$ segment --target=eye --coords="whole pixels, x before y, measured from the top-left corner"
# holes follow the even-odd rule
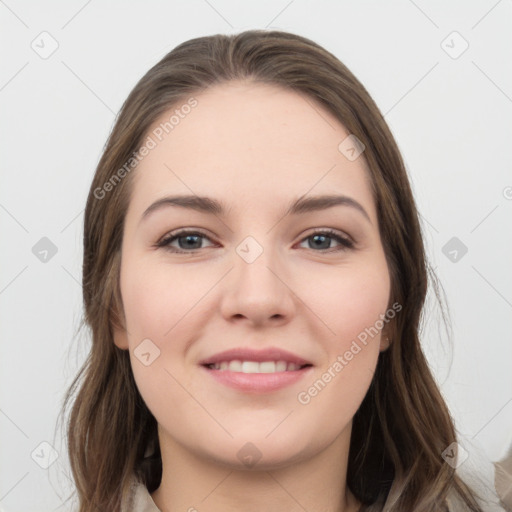
[[[350,249],[354,248],[354,242],[348,238],[342,236],[333,230],[329,229],[326,229],[314,232],[303,240],[304,241],[312,240],[308,248],[321,249],[321,251],[315,251],[318,252],[331,252]],[[331,248],[330,245],[333,240],[339,243],[342,247]]]
[[[189,253],[201,248],[201,240],[204,239],[210,240],[207,236],[200,232],[196,231],[183,230],[173,234],[172,233],[167,237],[166,237],[156,244],[159,247],[164,247],[172,252],[181,253]],[[176,241],[178,242],[178,247],[170,245]]]

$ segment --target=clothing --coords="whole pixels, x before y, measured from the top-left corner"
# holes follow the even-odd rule
[[[154,502],[144,483],[138,480],[134,473],[131,484],[129,496],[121,508],[121,512],[161,512]],[[467,509],[460,504],[458,500],[454,496],[453,489],[447,499],[448,510],[451,512],[465,512]],[[483,508],[485,512],[504,512],[509,509],[504,509],[495,501],[499,498],[493,498],[491,493],[487,506]],[[490,491],[484,485],[484,489],[480,487],[477,489],[483,494]],[[478,486],[474,483],[476,489]]]
[[[134,474],[132,480],[130,490],[130,494],[121,509],[121,512],[161,512],[154,502],[144,483],[137,479],[137,478]]]

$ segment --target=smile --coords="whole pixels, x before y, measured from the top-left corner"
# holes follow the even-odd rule
[[[212,383],[231,388],[239,392],[255,394],[277,391],[297,383],[307,375],[311,375],[314,369],[314,364],[298,355],[276,347],[269,347],[258,350],[246,347],[239,347],[215,354],[199,361],[200,368],[206,373],[207,379],[213,379]]]
[[[281,360],[279,361],[264,361],[260,362],[254,361],[248,361],[233,360],[229,361],[223,361],[207,365],[210,369],[222,371],[238,372],[248,374],[264,373],[267,374],[272,373],[296,371],[310,365],[299,365],[295,363]]]

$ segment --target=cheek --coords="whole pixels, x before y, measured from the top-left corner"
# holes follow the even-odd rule
[[[200,321],[196,319],[200,308],[198,302],[212,286],[212,276],[201,276],[189,271],[185,277],[183,270],[177,266],[153,264],[146,264],[144,258],[127,258],[123,263],[121,274],[121,290],[126,318],[132,370],[139,391],[145,402],[155,417],[159,418],[162,411],[176,411],[191,399],[183,389],[194,390],[194,384],[188,380],[189,376],[183,370],[183,359],[187,342],[193,336]]]
[[[194,306],[202,296],[206,294],[210,283],[193,272],[188,272],[185,280],[182,269],[178,266],[164,265],[156,263],[147,265],[143,259],[138,262],[127,261],[122,270],[121,279],[121,289],[130,339],[130,346],[134,346],[145,338],[150,338],[159,346],[167,339],[176,337],[177,333],[185,327],[194,314]]]
[[[382,322],[382,315],[386,314],[389,299],[390,283],[386,262],[375,259],[371,264],[341,268],[336,272],[330,272],[330,278],[321,278],[317,280],[317,285],[309,295],[311,302],[308,303],[312,310],[318,313],[323,325],[329,327],[322,330],[325,334],[318,341],[322,343],[325,353],[325,357],[314,379],[306,384],[297,397],[310,418],[316,415],[322,417],[328,409],[333,436],[337,427],[348,422],[357,411],[371,383],[379,357]]]
[[[330,270],[329,275],[317,277],[315,287],[310,281],[303,295],[309,297],[308,304],[325,326],[323,338],[336,350],[348,350],[352,341],[358,337],[364,340],[364,333],[368,334],[369,329],[376,338],[375,326],[382,328],[380,318],[386,311],[389,298],[390,284],[387,265],[375,260],[372,265],[364,265],[341,268],[337,271]]]
[[[344,268],[335,273],[331,271],[331,278],[324,280],[324,286],[317,287],[315,293],[310,295],[312,302],[311,309],[320,312],[319,316],[328,329],[324,329],[323,343],[326,357],[322,362],[322,376],[318,388],[323,389],[322,384],[327,384],[331,390],[322,397],[327,401],[342,398],[349,408],[357,408],[371,381],[379,355],[382,324],[382,317],[386,312],[389,298],[390,284],[387,266],[384,262],[374,261],[372,265],[362,265],[358,267]]]
[[[170,414],[169,421],[176,421],[175,412],[187,398],[178,382],[188,389],[189,385],[175,369],[183,357],[184,344],[179,341],[187,339],[184,295],[171,272],[167,275],[161,272],[156,273],[155,268],[138,266],[136,273],[126,265],[126,278],[122,283],[123,300],[127,323],[130,356],[133,375],[138,389],[147,407],[159,422],[163,421],[162,414]]]

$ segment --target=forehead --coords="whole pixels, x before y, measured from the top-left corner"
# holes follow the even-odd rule
[[[215,196],[230,204],[240,197],[250,200],[289,202],[290,197],[298,197],[308,193],[338,193],[357,197],[374,216],[369,178],[363,155],[352,162],[340,152],[339,145],[350,134],[334,115],[312,98],[275,85],[246,82],[231,82],[216,85],[192,97],[198,102],[194,108],[180,109],[190,98],[185,98],[172,107],[155,122],[147,134],[157,144],[139,164],[135,172],[132,199],[141,208],[150,200],[154,200],[168,192]],[[174,113],[173,124],[167,123]]]

